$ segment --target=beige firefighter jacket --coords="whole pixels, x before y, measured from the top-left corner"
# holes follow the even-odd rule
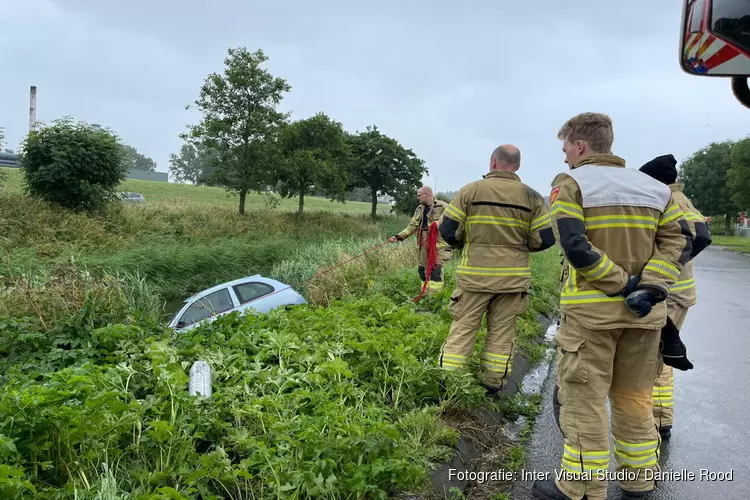
[[[494,171],[485,175],[483,179],[464,186],[447,207],[440,227],[442,235],[451,246],[462,249],[456,272],[457,286],[463,291],[499,293],[527,292],[532,278],[528,253],[546,250],[554,245],[554,237],[550,224],[549,208],[544,197],[521,181],[515,173]]]
[[[679,205],[694,238],[692,246],[691,259],[683,268],[679,278],[670,288],[670,293],[667,300],[674,302],[684,307],[691,307],[697,303],[697,295],[692,265],[692,259],[704,249],[711,244],[710,233],[704,217],[694,206],[687,196],[683,192],[684,184],[679,183],[669,185],[675,202]]]
[[[679,280],[683,267],[690,259],[693,238],[682,211],[666,185],[637,170],[625,168],[625,160],[613,155],[597,155],[584,160],[567,173],[560,174],[554,179],[550,196],[552,227],[564,255],[565,271],[560,302],[562,312],[590,330],[628,328],[661,329],[666,323],[666,298],[672,285]],[[646,317],[638,318],[625,306],[623,293],[630,277],[640,275],[639,288],[650,288],[658,295],[660,300]]]
[[[395,236],[399,240],[403,240],[416,233],[419,256],[419,262],[421,266],[427,266],[427,256],[428,250],[427,246],[429,227],[433,222],[439,223],[447,205],[445,202],[436,198],[425,220],[425,210],[426,206],[420,203],[416,209],[412,218],[406,228],[405,228]],[[452,249],[438,233],[437,247],[439,264],[444,264],[452,258]]]

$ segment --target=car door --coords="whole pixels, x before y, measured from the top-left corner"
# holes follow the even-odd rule
[[[240,304],[239,309],[244,310],[251,308],[260,313],[266,313],[274,308],[274,301],[270,299],[275,295],[271,295],[277,290],[271,285],[266,283],[255,281],[250,281],[234,285],[233,290]]]
[[[225,287],[204,296],[196,298],[184,311],[181,315],[175,326],[177,329],[182,330],[190,329],[202,322],[228,312],[235,308],[230,292],[229,288]]]

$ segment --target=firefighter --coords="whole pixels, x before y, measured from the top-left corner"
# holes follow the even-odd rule
[[[685,218],[694,236],[690,261],[685,265],[676,283],[670,287],[670,292],[666,301],[667,305],[668,323],[662,331],[662,347],[663,367],[655,381],[653,392],[653,414],[662,439],[670,439],[673,420],[673,397],[674,383],[673,368],[687,370],[693,367],[687,358],[686,350],[678,335],[684,323],[689,308],[696,304],[697,296],[691,260],[712,243],[710,232],[703,216],[683,192],[684,184],[677,182],[676,160],[672,154],[657,157],[642,166],[640,171],[667,185],[670,189],[675,200],[682,210]]]
[[[434,222],[438,223],[446,207],[446,203],[434,197],[432,189],[428,186],[422,186],[418,191],[417,195],[419,203],[410,222],[404,230],[389,239],[391,243],[402,241],[417,232],[417,248],[419,255],[419,262],[418,273],[423,284],[428,278],[426,274],[426,268],[429,249],[427,244],[430,225]],[[450,260],[452,256],[452,249],[438,234],[437,247],[438,260],[430,274],[426,293],[431,294],[441,291],[444,285],[443,276],[443,268]]]
[[[440,228],[440,234],[453,248],[462,249],[461,258],[456,269],[456,287],[450,299],[448,311],[453,321],[439,357],[439,366],[448,370],[466,368],[473,352],[475,336],[481,325],[485,313],[487,318],[487,333],[481,360],[482,373],[481,382],[489,395],[496,395],[506,387],[511,373],[517,317],[526,310],[529,300],[528,293],[531,275],[529,253],[546,250],[554,245],[554,237],[550,224],[550,217],[545,197],[523,183],[516,173],[520,166],[520,152],[515,146],[506,145],[496,148],[490,159],[490,171],[482,179],[464,186],[447,207]]]
[[[557,347],[557,378],[553,398],[554,414],[564,438],[564,446],[561,450],[561,476],[547,481],[535,481],[531,490],[536,497],[547,500],[605,499],[607,495],[607,474],[610,458],[609,424],[606,402],[610,401],[615,462],[619,485],[624,499],[644,498],[654,487],[654,475],[645,470],[656,471],[660,441],[652,413],[652,388],[659,366],[659,332],[665,326],[667,317],[666,297],[690,257],[693,237],[678,205],[668,187],[639,171],[625,168],[625,160],[610,153],[614,137],[611,118],[601,113],[583,113],[568,120],[558,133],[569,169],[554,179],[550,196],[552,228],[565,255],[568,271],[561,295],[561,325],[553,341]]]

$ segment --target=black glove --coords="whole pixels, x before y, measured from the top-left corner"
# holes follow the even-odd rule
[[[641,289],[631,293],[626,297],[625,304],[626,306],[636,317],[641,318],[646,316],[651,312],[652,308],[657,302],[655,295],[649,289]]]
[[[666,326],[661,330],[662,356],[665,364],[679,370],[686,371],[694,368],[693,364],[687,359],[686,352],[686,348],[680,337],[678,330],[670,318],[668,318]]]
[[[620,295],[626,297],[635,291],[637,286],[641,279],[639,275],[634,276],[630,276],[626,284],[625,288],[618,292],[614,294],[606,294],[611,297],[620,296]]]

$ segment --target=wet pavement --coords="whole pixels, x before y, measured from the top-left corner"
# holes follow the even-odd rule
[[[649,498],[656,500],[691,499],[746,500],[750,495],[750,257],[710,247],[693,262],[699,302],[690,309],[681,334],[688,350],[688,357],[696,368],[686,372],[675,370],[675,392],[674,426],[671,439],[662,445],[660,461],[662,473],[682,474],[687,479],[659,482],[657,489]],[[543,410],[537,420],[524,471],[529,479],[523,482],[521,475],[512,493],[513,500],[533,499],[530,491],[533,473],[551,472],[550,477],[559,469],[562,449],[562,437],[555,423],[551,403],[555,377],[554,363],[543,386]],[[711,480],[701,477],[703,471],[711,474],[733,472],[731,480]],[[609,499],[619,499],[617,484],[609,484]]]

